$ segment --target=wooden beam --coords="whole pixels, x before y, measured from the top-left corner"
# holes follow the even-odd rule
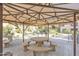
[[[64,18],[60,18],[56,20],[52,23],[55,23],[59,21],[64,21],[64,20],[69,22],[73,22],[69,20],[71,19]]]
[[[51,15],[48,13],[43,13],[41,14],[49,16],[53,17],[59,17],[59,16],[62,15],[60,16],[65,15],[65,14],[60,13],[60,15],[57,15],[57,13],[55,11],[53,14],[56,14],[53,16],[52,15],[52,12]],[[65,13],[67,14],[66,15],[70,14],[74,13],[73,12],[71,13]]]
[[[10,16],[11,14],[7,14],[3,14],[3,16]],[[15,13],[17,14],[13,14],[11,15],[20,15],[21,13]],[[36,14],[34,13],[28,13],[31,14]],[[23,13],[23,14],[27,14],[25,13]]]
[[[4,5],[6,6],[13,9],[17,11],[21,12],[25,13],[24,12],[18,9],[11,6],[7,4]]]
[[[21,13],[25,13],[25,12],[18,9],[7,4],[4,4],[7,6],[20,12]],[[31,17],[35,18],[37,18],[27,13],[25,14]]]
[[[11,14],[11,15],[11,16],[15,18],[15,20],[21,21],[18,19],[17,19],[17,15],[15,16],[14,14],[13,16],[9,11],[10,10],[7,10],[5,7],[4,10],[6,10],[6,13],[7,11],[10,15]]]
[[[44,17],[41,13],[41,15],[43,19],[43,21],[44,19],[47,24],[49,22],[45,19],[44,18]]]
[[[18,12],[16,14],[11,14],[13,15],[15,15],[26,14],[27,12],[24,13]],[[3,16],[7,16],[12,15],[10,14],[3,14]],[[28,14],[36,14],[33,12],[28,12]]]
[[[2,40],[3,36],[3,28],[2,23],[3,25],[3,18],[2,20],[3,16],[3,4],[0,3],[0,56],[2,56],[3,50],[3,38]]]
[[[65,14],[56,16],[51,16],[43,19],[48,19],[56,17],[60,17],[70,15],[74,14],[72,13],[70,14],[69,12],[69,14]]]
[[[38,14],[34,14],[33,16],[23,21],[24,23],[26,20],[30,20],[31,18],[36,16]]]
[[[40,12],[40,14],[46,13],[50,14],[48,13],[70,13],[74,11],[59,11],[53,12],[49,11],[51,12]],[[3,16],[7,16],[12,15],[10,14],[3,14]],[[17,15],[21,14],[21,13],[17,12],[16,14],[12,14],[13,15]],[[36,14],[33,12],[28,12],[28,14]],[[26,14],[27,13],[23,13],[22,14]]]
[[[29,9],[30,9],[36,6],[34,6],[34,5],[28,8]]]
[[[42,14],[40,13],[44,14],[42,13],[66,13],[69,12],[67,13],[72,12],[74,11],[64,11],[52,12],[38,12],[34,10],[29,10],[31,9],[27,8],[17,5],[13,4],[9,4],[20,8],[21,8],[32,11],[38,13]],[[51,16],[50,14],[49,16]],[[44,7],[43,6],[43,8],[44,8]]]
[[[13,4],[9,3],[8,5],[9,5],[21,8],[23,9],[32,11],[38,13],[37,11],[29,9],[30,8],[25,8],[25,7]]]
[[[54,8],[57,9],[66,10],[70,10],[74,12],[79,12],[79,10],[67,8],[54,6],[50,6],[38,4],[30,3],[26,3],[29,5],[34,5],[42,7]]]
[[[23,24],[23,22],[19,22],[11,20],[3,19],[5,23],[6,22],[11,22]],[[24,24],[26,24],[25,22]]]
[[[54,11],[56,12],[52,11],[54,12],[51,11],[47,12],[49,11],[45,12],[44,11],[40,12],[41,14],[46,13],[70,13],[74,11]]]
[[[53,5],[61,5],[70,4],[68,3],[58,3],[56,4]]]
[[[70,4],[68,3],[43,3],[44,6],[45,5],[50,6],[59,5]],[[41,5],[42,5],[42,3],[37,3]]]
[[[51,16],[50,14],[49,16],[51,16],[51,17],[45,18],[45,19],[48,19],[53,17],[56,17],[56,16]],[[32,16],[28,14],[29,16]],[[60,15],[58,16],[57,17],[59,17]],[[34,18],[36,18],[35,16]],[[12,4],[13,5],[13,4]],[[34,11],[34,10],[33,11]],[[61,16],[62,16],[62,15]]]
[[[11,20],[5,19],[3,19],[5,23],[6,22],[11,22],[23,24],[31,25],[35,25],[30,23],[24,22],[20,22]]]
[[[66,22],[61,22],[56,23],[54,22],[48,24],[50,25],[58,24],[69,23],[73,23],[73,21],[70,21]],[[13,20],[2,19],[5,21],[18,23],[23,24],[23,22],[11,21]],[[24,21],[24,24],[37,26],[38,25],[26,23]],[[43,25],[47,25],[48,23],[48,22],[45,24],[40,24]]]
[[[56,24],[61,24],[66,23],[64,24],[69,23],[73,23],[73,21],[67,21],[69,22],[64,22],[52,23],[54,22],[50,23],[49,24],[49,25]]]

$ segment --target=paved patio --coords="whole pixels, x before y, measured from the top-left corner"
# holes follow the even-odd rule
[[[60,38],[50,38],[50,41],[52,41],[52,43],[57,45],[56,51],[55,52],[51,51],[44,53],[46,52],[38,53],[36,54],[39,56],[72,56],[73,54],[73,52],[72,41],[63,40]],[[3,51],[3,52],[7,52],[8,51],[12,52],[14,56],[33,56],[33,52],[31,51],[24,52],[23,49],[22,44],[22,40],[20,39],[15,39],[17,40],[13,40],[8,48],[4,48]],[[79,50],[79,46],[77,46],[77,52]],[[79,53],[76,54],[79,55]]]

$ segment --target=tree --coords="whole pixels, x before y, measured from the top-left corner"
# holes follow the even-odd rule
[[[3,36],[6,37],[11,41],[12,41],[12,37],[14,33],[12,32],[13,28],[12,26],[8,25],[6,25],[3,29]]]
[[[63,33],[67,34],[72,33],[70,30],[65,28],[64,30],[63,28]]]

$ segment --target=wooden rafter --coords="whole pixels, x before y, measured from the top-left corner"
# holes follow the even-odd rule
[[[56,4],[53,5],[59,5],[70,4],[68,3],[58,3]]]
[[[44,5],[50,6],[57,5],[61,5],[68,4],[70,3],[39,3],[37,4]]]
[[[49,22],[45,19],[44,18],[44,17],[41,13],[41,15],[43,19],[43,21],[44,19],[47,24]]]
[[[26,12],[24,13],[18,12],[15,14],[11,14],[13,15],[25,14],[28,12]],[[9,16],[10,14],[3,14],[3,16]],[[27,13],[30,14],[36,14],[33,12],[29,12]]]
[[[44,7],[53,8],[64,10],[70,10],[74,12],[79,12],[79,10],[67,8],[62,7],[50,6],[38,4],[31,3],[27,3],[27,4],[32,5],[40,6]]]
[[[69,21],[71,22],[63,22],[53,23],[49,23],[50,25],[57,24],[64,24],[69,23],[73,23],[73,21]]]
[[[62,11],[50,12],[52,11],[48,12],[43,12],[45,11],[41,12],[40,13],[40,14],[47,13],[45,14],[49,13],[47,14],[52,13],[72,13],[74,11]],[[11,14],[3,14],[3,16],[9,16]],[[16,14],[12,14],[15,15],[19,15],[21,13],[17,12]],[[27,12],[30,14],[36,14],[33,12],[29,12],[31,13]],[[27,13],[22,13],[25,14]]]
[[[22,23],[23,22],[11,21],[11,20],[3,19],[4,21],[8,21],[8,22],[15,22],[15,23],[25,24],[26,25],[27,24],[27,25],[38,26],[34,24],[29,24],[29,23]],[[57,24],[73,23],[73,21],[70,21],[70,22],[49,23],[49,25],[56,25]],[[48,23],[45,24],[42,24],[42,25],[47,25]],[[41,25],[41,24],[40,25]]]
[[[24,24],[32,25],[34,24],[24,23],[15,21],[4,19],[3,18],[4,22],[5,22],[5,21],[17,23]]]
[[[13,15],[8,11],[8,10],[4,8],[4,10],[5,10],[10,14],[12,15],[13,18],[14,16],[15,20],[21,21],[18,19],[17,18],[17,17]]]
[[[21,8],[32,11],[36,13],[40,13],[34,10],[29,9],[18,5],[12,4],[10,4],[10,5]],[[52,13],[68,13],[66,12],[70,13],[68,12],[74,12],[71,10],[67,11],[63,11],[55,12],[51,12]],[[39,14],[44,13],[50,13],[50,12],[42,12]],[[43,6],[43,8],[44,8],[44,7]]]
[[[29,18],[23,21],[24,23],[26,20],[30,20],[32,17]],[[38,15],[36,14],[32,15],[34,16]]]
[[[9,3],[8,5],[9,5],[21,8],[23,9],[32,11],[38,13],[37,11],[26,8],[22,6],[17,5]]]
[[[70,13],[74,11],[54,11],[56,12],[52,11],[49,12],[47,11],[48,12],[42,11],[41,14],[46,13]]]
[[[7,6],[18,11],[20,11],[20,13],[26,13],[22,11],[21,10],[17,9],[16,8],[6,4],[6,6]],[[27,13],[25,14],[31,17],[35,18],[37,18]]]
[[[54,23],[61,21],[64,21],[65,20],[65,21],[69,22],[73,22],[68,19],[64,18],[59,18],[59,19],[53,22]],[[64,19],[64,20],[63,20],[63,19]]]
[[[66,16],[73,14],[74,13],[69,14],[71,13],[67,14],[59,15],[57,17],[61,17]],[[51,16],[49,17],[43,19],[49,19],[57,16]]]
[[[9,14],[4,14],[4,15],[8,15],[8,16],[11,15],[18,20],[22,17],[22,18],[25,18],[25,20],[24,21],[19,21],[19,22],[22,22],[26,24],[26,23],[31,25],[31,24],[34,25],[33,23],[27,23],[27,21],[26,21],[28,19],[28,20],[31,20],[33,17],[35,20],[32,20],[32,21],[36,21],[37,22],[38,20],[44,20],[47,25],[49,22],[47,20],[54,19],[56,17],[58,20],[55,21],[54,23],[57,23],[57,22],[62,21],[63,22],[61,19],[61,18],[64,18],[65,21],[65,23],[72,22],[71,20],[68,20],[69,17],[72,17],[72,15],[74,12],[78,12],[77,14],[79,13],[78,11],[79,11],[79,10],[73,10],[73,9],[69,9],[68,7],[67,9],[61,7],[56,7],[53,5],[53,6],[47,6],[47,5],[44,5],[43,6],[40,4],[40,5],[37,4],[32,4],[32,3],[30,4],[30,3],[28,3],[26,4],[27,6],[28,4],[31,5],[31,7],[27,8],[20,5],[12,4],[9,3],[9,4],[3,4],[8,7],[13,9],[19,12],[16,12],[16,14],[12,14],[12,13],[10,13],[10,11],[8,11]],[[44,8],[61,9],[61,10],[66,10],[66,11],[55,11],[55,10],[51,12],[50,10],[49,12],[47,11],[47,12],[42,11]],[[40,6],[42,7],[40,11],[36,11],[31,9],[32,8],[36,6]],[[57,15],[57,13],[62,13],[61,15]],[[26,17],[23,17],[23,15],[26,15]],[[27,16],[31,16],[29,18],[27,18]],[[20,10],[20,9],[24,9],[24,10]],[[46,17],[42,15],[46,15]],[[32,12],[29,12],[29,11],[32,11]],[[66,13],[66,14],[63,14],[63,13]],[[19,16],[18,18],[16,16]],[[50,3],[49,5],[51,5]],[[54,15],[52,15],[53,13]],[[20,17],[19,15],[21,15]],[[17,8],[20,8],[20,9]],[[25,12],[25,11],[27,11]],[[39,15],[37,16],[37,15]],[[4,18],[4,19],[6,19]],[[60,22],[60,23],[62,23]],[[6,9],[7,10],[7,9]],[[68,18],[67,17],[68,17]],[[26,18],[27,18],[27,19]],[[60,19],[60,20],[59,20]],[[25,21],[26,21],[26,22]],[[50,23],[51,24],[51,23]],[[53,23],[52,24],[53,24]]]

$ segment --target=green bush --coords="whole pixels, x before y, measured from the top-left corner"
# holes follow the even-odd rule
[[[59,31],[58,33],[57,29],[50,29],[49,33],[53,35],[58,35]]]
[[[63,33],[68,34],[73,33],[71,31],[67,29],[63,29]]]
[[[14,34],[12,31],[13,28],[11,26],[7,25],[7,26],[3,28],[3,33],[5,37],[6,35],[6,37]]]

